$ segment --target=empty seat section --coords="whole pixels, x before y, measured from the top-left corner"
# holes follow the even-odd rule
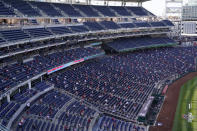
[[[120,28],[115,22],[111,21],[104,21],[100,22],[102,25],[108,29],[116,29]]]
[[[26,29],[24,30],[28,32],[32,35],[30,36],[37,37],[43,37],[52,35],[52,33],[51,33],[44,28],[35,28],[31,29]]]
[[[126,28],[135,28],[136,26],[132,23],[121,23],[117,25],[121,26],[119,27]]]
[[[72,33],[72,31],[70,31],[67,27],[63,26],[59,27],[49,27],[49,28],[53,33],[57,34],[61,34]]]
[[[84,22],[84,26],[85,24],[89,29],[93,31],[104,30],[104,29],[101,25],[96,22]]]
[[[74,32],[88,32],[89,31],[85,26],[81,25],[77,26],[67,26]]]
[[[1,38],[0,39],[0,44],[5,42],[6,41]]]
[[[74,5],[72,6],[78,9],[82,12],[88,16],[86,17],[98,17],[99,16],[97,12],[92,9],[91,6],[87,5]]]
[[[120,15],[123,16],[131,16],[131,14],[127,11],[125,7],[115,6],[110,6],[110,8],[111,8]]]
[[[120,51],[129,49],[142,48],[156,46],[171,44],[175,43],[174,41],[168,38],[164,37],[158,37],[154,38],[148,37],[138,37],[134,38],[130,38],[126,39],[116,40],[115,41],[108,44],[107,45],[117,51]]]
[[[5,31],[0,31],[0,33],[6,40],[10,41],[14,41],[19,40],[26,39],[30,38],[30,36],[21,30],[7,30]]]
[[[136,15],[140,16],[144,16],[148,15],[147,12],[144,11],[142,7],[126,7],[127,9]]]
[[[138,27],[151,27],[151,25],[147,22],[135,22],[134,24]]]
[[[111,9],[107,6],[91,6],[94,8],[100,12],[101,12],[101,14],[105,15],[103,16],[115,17],[116,16],[114,12],[110,10]]]
[[[34,16],[33,17],[37,16],[41,16],[38,10],[36,10],[29,5],[26,1],[18,0],[5,0],[5,2],[9,3],[11,5],[26,16],[30,17]]]
[[[166,26],[164,23],[160,22],[150,22],[149,24],[154,27],[157,27]]]
[[[70,5],[68,4],[63,4],[55,3],[54,5],[60,9],[66,14],[70,17],[81,17],[82,15],[74,8]]]
[[[44,82],[38,82],[40,83],[36,83],[34,88],[39,91],[43,91],[51,86],[48,85]]]
[[[11,8],[7,7],[0,1],[0,16],[10,16],[17,15],[13,12],[15,11]]]
[[[175,43],[175,41],[174,40],[169,38],[165,38],[164,41],[168,43]]]
[[[174,26],[174,25],[171,21],[167,20],[163,20],[162,22],[168,26]]]
[[[49,16],[54,17],[54,16],[61,17],[62,16],[61,13],[56,10],[50,3],[44,2],[32,2],[30,3],[34,5],[35,6],[36,6],[46,14]]]

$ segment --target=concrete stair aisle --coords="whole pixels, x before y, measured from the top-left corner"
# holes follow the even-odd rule
[[[88,131],[95,131],[95,128],[94,128],[97,123],[97,121],[99,117],[99,113],[97,111],[94,115],[92,120],[89,126]]]
[[[30,6],[40,13],[43,17],[48,17],[48,15],[46,14],[41,10],[37,7],[36,7],[32,4],[29,2],[27,2]]]
[[[68,17],[68,15],[64,13],[61,9],[57,7],[53,4],[50,4],[53,8],[59,12],[63,17]]]
[[[56,88],[56,90],[61,92],[62,93],[66,94],[66,95],[71,97],[78,101],[80,99],[82,99],[78,97],[60,88]],[[97,112],[101,112],[97,109],[99,108],[97,108],[93,105],[90,103],[86,101],[83,101],[84,104],[93,109]]]
[[[90,8],[94,11],[98,13],[99,17],[104,17],[104,15],[93,7],[91,5]]]
[[[82,17],[88,17],[86,14],[79,9],[72,6],[72,7],[82,15]]]
[[[15,14],[18,16],[23,17],[24,15],[19,11],[13,7],[9,4],[3,1],[1,1],[4,5],[5,7],[13,9]]]
[[[121,17],[116,11],[109,7],[108,7],[111,12],[115,12],[113,13],[117,16],[115,17]]]
[[[130,16],[136,18],[138,16],[136,15],[131,11],[129,10],[130,9],[124,8],[132,15]]]
[[[66,109],[69,105],[75,101],[76,100],[72,98],[72,99],[68,101],[68,102],[64,104],[62,108],[59,110],[58,111],[54,117],[52,121],[53,122],[57,123],[58,125],[58,119],[60,116]]]

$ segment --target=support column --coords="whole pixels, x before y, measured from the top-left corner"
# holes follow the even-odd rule
[[[7,102],[10,102],[10,94],[8,94],[7,97]]]
[[[41,83],[43,80],[43,76],[41,76]]]
[[[142,7],[142,2],[138,2],[138,6],[141,7]]]
[[[121,5],[122,6],[124,6],[124,0],[122,0]]]
[[[29,81],[28,84],[28,88],[31,89],[31,81]]]

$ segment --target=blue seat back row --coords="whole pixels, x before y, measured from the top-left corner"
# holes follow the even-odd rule
[[[132,16],[132,13],[138,16],[146,16],[150,14],[152,15],[154,14],[150,13],[145,9],[141,7],[132,7],[112,6],[96,6],[92,5],[66,4],[54,3],[29,1],[29,2],[21,0],[4,0],[4,2],[11,6],[11,8],[5,7],[5,6],[1,1],[0,6],[0,10],[1,14],[0,15],[6,15],[11,16],[15,15],[13,8],[14,8],[21,12],[24,16],[31,17],[38,17],[42,16],[40,10],[50,17],[65,17],[64,13],[65,15],[69,17],[103,17],[101,16],[110,17],[128,16]]]

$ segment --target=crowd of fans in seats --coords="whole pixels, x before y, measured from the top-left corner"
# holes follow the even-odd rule
[[[31,89],[23,88],[17,91],[13,94],[12,93],[10,100],[12,101],[10,102],[5,101],[5,100],[1,102],[0,111],[0,123],[5,126],[7,126],[7,125],[9,121],[17,110],[19,109],[21,105],[27,102],[27,100],[28,100],[35,95],[40,92],[50,87],[49,85],[44,82],[39,82],[41,83],[37,83],[34,88]]]
[[[14,116],[18,115],[13,124],[11,129],[19,131],[39,130],[42,131],[84,131],[92,130],[99,131],[146,131],[145,127],[129,122],[122,120],[122,118],[131,121],[135,121],[141,109],[149,96],[155,92],[160,92],[155,86],[160,80],[175,74],[181,75],[195,70],[196,63],[194,59],[197,55],[197,47],[177,47],[175,48],[163,48],[124,54],[110,55],[80,64],[53,75],[46,79],[55,85],[55,89],[47,92],[50,85],[46,82],[40,82],[33,85],[29,88],[25,85],[15,90],[7,99],[3,98],[0,105],[0,123],[7,128]],[[143,28],[162,27],[162,31],[173,25],[170,21],[166,20],[154,22],[138,21],[134,21],[119,23],[111,21],[88,22],[80,23],[76,20],[77,25],[59,25],[62,24],[57,18],[63,18],[118,17],[132,17],[155,16],[153,14],[142,7],[104,6],[64,4],[17,0],[0,0],[0,17],[5,18],[27,18],[26,22],[20,21],[21,25],[34,25],[30,27],[7,29],[9,25],[15,26],[19,23],[6,23],[7,20],[0,22],[7,28],[0,31],[0,56],[19,51],[26,51],[31,48],[38,47],[45,45],[47,46],[54,42],[31,42],[43,38],[56,38],[60,36],[68,40],[73,39],[77,41],[83,39],[94,38],[93,31],[99,31],[120,30],[115,34],[98,34],[97,38],[101,36],[106,38],[116,36],[133,34],[134,32],[122,32],[123,28],[126,31],[130,28]],[[0,95],[7,92],[10,89],[27,80],[58,66],[93,55],[101,53],[103,51],[90,47],[85,48],[78,48],[67,50],[59,51],[47,54],[44,53],[33,57],[33,60],[25,62],[19,62],[9,65],[0,68]],[[34,27],[40,24],[36,17],[50,18],[53,24],[59,24],[58,26],[44,26]],[[162,41],[172,42],[168,39],[154,39],[155,44],[159,44]],[[150,39],[141,39],[142,43],[140,42],[134,46],[143,46],[144,41],[150,41]],[[28,100],[36,96],[38,97],[30,102]],[[120,48],[116,43],[117,49],[124,48],[122,44]],[[37,94],[46,92],[40,96]],[[129,45],[124,41],[125,46]],[[20,109],[25,105],[24,109]],[[75,36],[70,37],[71,34]],[[89,36],[86,34],[93,34]],[[19,113],[16,111],[23,111]],[[109,115],[114,117],[106,116]]]
[[[82,101],[78,101],[72,98],[64,93],[62,93],[59,91],[55,90],[51,90],[46,94],[42,96],[34,102],[30,104],[32,105],[24,111],[20,117],[20,118],[16,123],[15,121],[15,126],[17,126],[17,131],[32,130],[40,130],[53,131],[55,128],[55,131],[76,131],[88,131],[90,124],[92,121],[96,112],[95,110],[85,105]]]
[[[6,66],[0,69],[0,92],[2,93],[8,90],[9,90],[9,88],[13,87],[22,82],[33,77],[33,76],[37,75],[54,67],[76,60],[86,57],[91,56],[102,52],[98,49],[92,48],[93,47],[88,47],[86,48],[77,48],[60,52],[53,53],[45,56],[35,56],[33,60],[25,63],[21,64],[18,63]]]
[[[195,59],[197,55],[197,47],[193,46],[191,47],[172,47],[138,51],[131,53],[109,55],[87,62],[81,64],[63,71],[52,76],[48,79],[50,82],[55,84],[56,89],[39,98],[36,102],[30,104],[29,108],[24,112],[18,121],[17,130],[27,130],[31,129],[48,130],[72,130],[77,129],[82,131],[87,130],[94,124],[93,120],[97,111],[84,104],[84,102],[90,103],[92,105],[100,111],[122,118],[133,121],[135,121],[143,105],[146,101],[149,95],[160,90],[154,87],[159,81],[174,74],[183,75],[188,72],[195,71]],[[18,80],[24,80],[33,76],[46,69],[48,69],[70,61],[101,52],[91,47],[89,47],[84,49],[80,48],[50,54],[44,57],[42,56],[36,56],[34,60],[20,65],[14,65],[2,68],[1,70],[1,78],[14,78],[12,79],[1,79],[1,85],[3,85],[10,81],[16,84]],[[24,103],[38,92],[44,90],[49,87],[44,83],[41,82],[31,89],[25,89],[15,94],[11,98],[11,102],[5,102],[0,105],[1,110],[0,113],[1,123],[6,126],[15,112],[19,109],[20,105]],[[97,129],[98,131],[107,130],[112,130],[133,129],[139,131],[143,131],[144,127],[105,116],[99,119],[101,120]],[[79,101],[65,94],[65,92],[74,95]],[[3,87],[1,91],[6,91]]]
[[[60,88],[92,104],[97,107],[102,111],[110,113],[117,115],[130,120],[135,120],[140,110],[147,99],[149,95],[156,91],[155,85],[161,80],[173,75],[181,75],[195,70],[195,61],[194,59],[197,55],[196,50],[197,52],[197,47],[177,47],[173,48],[162,48],[150,50],[141,51],[132,53],[116,55],[109,56],[99,59],[95,62],[84,63],[72,69],[66,70],[49,79],[53,83],[54,83],[57,88]]]

